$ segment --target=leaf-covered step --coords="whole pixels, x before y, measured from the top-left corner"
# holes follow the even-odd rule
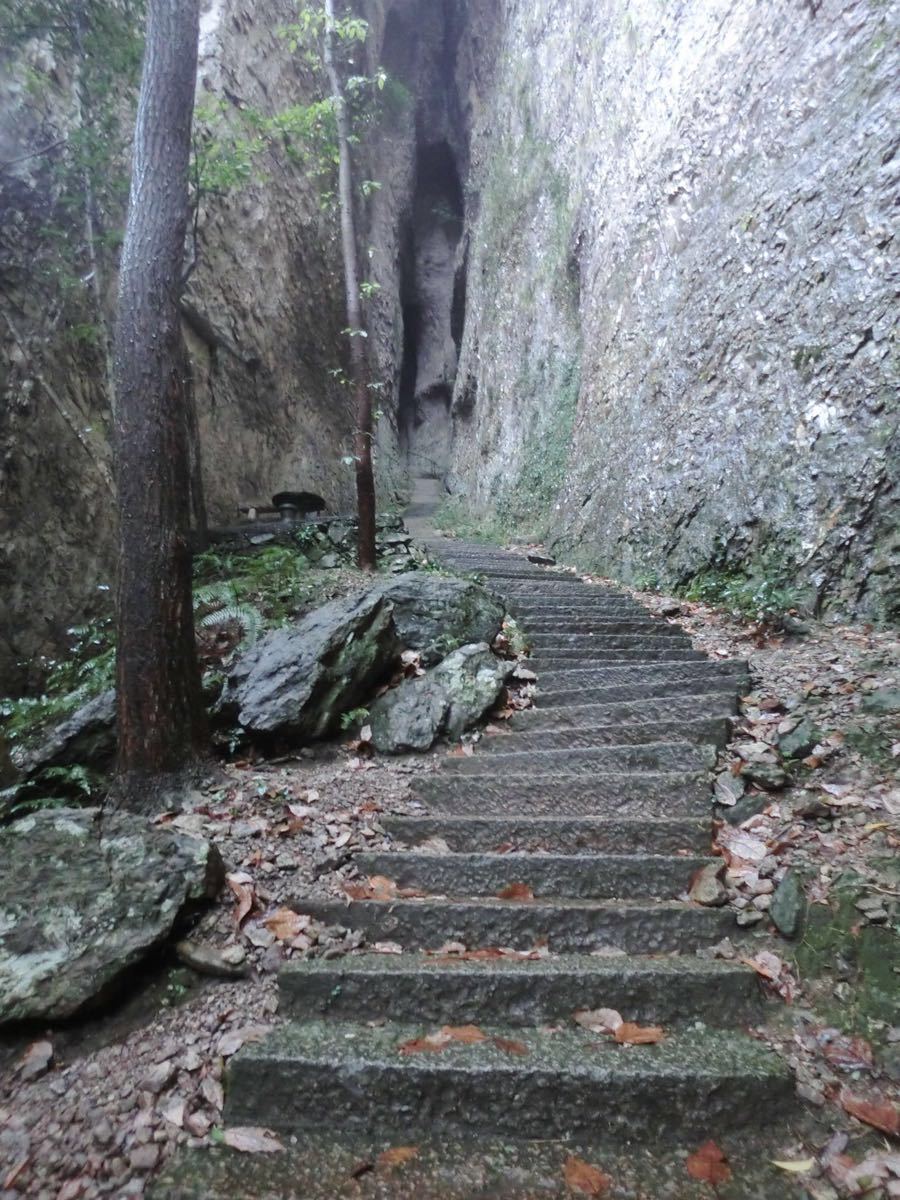
[[[725,718],[700,718],[692,720],[677,718],[670,720],[615,722],[554,730],[519,731],[517,724],[506,733],[482,738],[477,750],[478,754],[490,753],[505,754],[514,751],[577,750],[594,748],[605,745],[637,745],[643,743],[673,741],[706,742],[722,747],[728,738],[731,723]]]
[[[595,688],[613,686],[617,684],[665,684],[673,682],[692,682],[698,691],[703,691],[711,681],[722,678],[733,682],[735,686],[749,686],[749,677],[745,663],[737,660],[656,663],[645,663],[638,665],[601,665],[576,660],[564,667],[551,670],[542,667],[539,673],[539,683],[542,690],[553,691],[561,687],[570,688],[578,685]]]
[[[483,752],[467,757],[446,757],[441,764],[441,771],[448,775],[483,774],[487,760],[495,771],[550,777],[590,774],[599,770],[623,770],[639,772],[699,770],[713,765],[715,755],[713,746],[678,741],[630,745],[599,746],[576,751],[562,750],[508,752],[498,751],[489,755]]]
[[[671,816],[687,815],[708,816],[711,810],[712,788],[706,771],[667,771],[634,773],[620,770],[592,770],[589,774],[536,778],[533,773],[498,772],[492,762],[482,755],[483,774],[454,776],[443,773],[415,778],[411,784],[414,794],[433,811],[457,815],[512,816],[577,816],[652,818],[662,811]]]
[[[362,853],[354,861],[362,875],[387,877],[402,887],[433,895],[468,896],[502,896],[506,891],[546,899],[558,897],[577,899],[673,899],[687,892],[693,875],[713,860],[708,857],[668,855],[591,853],[569,855],[554,853],[448,854],[423,851]]]
[[[738,697],[750,690],[749,676],[739,674],[715,676],[707,678],[674,678],[654,679],[641,682],[644,673],[629,669],[625,676],[612,683],[586,683],[577,679],[568,682],[564,679],[555,680],[549,687],[544,679],[535,697],[535,712],[548,712],[552,709],[572,710],[577,707],[637,702],[642,700],[660,702],[667,698],[706,699],[716,692],[730,705],[736,705]]]
[[[714,718],[728,718],[737,711],[738,693],[729,687],[728,691],[711,692],[694,696],[647,697],[630,701],[564,706],[549,708],[537,707],[517,713],[509,727],[517,733],[571,729],[576,730],[615,723],[621,726],[679,720],[690,721]]]
[[[709,818],[670,818],[647,820],[519,816],[515,817],[432,817],[389,816],[381,818],[385,831],[398,842],[410,846],[436,841],[451,850],[464,852],[543,851],[570,854],[589,851],[660,854],[688,853],[703,854],[709,850],[711,839],[711,822]]]
[[[731,910],[706,908],[676,901],[641,902],[568,900],[521,902],[487,899],[367,900],[353,901],[300,898],[290,904],[297,912],[306,913],[328,924],[363,930],[369,942],[395,941],[406,949],[435,949],[450,941],[460,941],[469,948],[510,947],[527,950],[544,943],[555,953],[584,952],[613,949],[632,954],[651,954],[692,950],[701,945],[711,945],[738,930]]]
[[[336,960],[313,959],[288,963],[279,972],[280,1012],[292,1020],[308,1019],[413,1021],[456,1024],[501,1023],[516,1027],[572,1022],[575,1010],[613,1008],[630,1021],[668,1026],[700,1020],[714,1027],[739,1024],[759,1017],[762,1004],[756,975],[748,968],[721,961],[679,956],[654,958],[569,955],[527,959],[511,957],[461,958],[416,954],[369,954]]]
[[[586,615],[580,616],[576,614],[570,617],[540,616],[521,621],[523,628],[537,645],[544,639],[576,641],[584,637],[596,637],[630,635],[670,638],[675,642],[690,641],[689,637],[680,627],[647,617],[603,615]]]
[[[367,1132],[402,1131],[405,1140],[421,1134],[465,1131],[533,1138],[617,1135],[631,1140],[640,1135],[697,1138],[697,1129],[742,1129],[770,1123],[791,1109],[794,1082],[786,1066],[760,1043],[742,1035],[706,1029],[698,1033],[672,1034],[658,1044],[634,1048],[579,1029],[557,1032],[487,1027],[484,1040],[473,1044],[453,1040],[439,1052],[404,1052],[430,1031],[421,1023],[372,1026],[310,1021],[280,1026],[261,1042],[245,1045],[229,1063],[226,1120],[231,1125],[263,1126],[287,1132],[330,1125]]]
[[[534,647],[528,664],[537,672],[566,670],[571,665],[578,669],[589,669],[593,667],[632,666],[655,666],[660,664],[702,662],[708,661],[703,652],[674,646],[623,647],[605,647],[597,645],[588,645],[581,647]]]

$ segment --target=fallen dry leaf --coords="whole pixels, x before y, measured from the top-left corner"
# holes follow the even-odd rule
[[[418,1147],[412,1146],[404,1146],[391,1148],[380,1153],[376,1159],[376,1167],[391,1170],[410,1161],[417,1156],[419,1152]]]
[[[803,1159],[805,1160],[789,1161],[772,1160],[772,1165],[785,1172],[798,1174],[810,1171],[815,1167],[817,1161],[813,1158]]]
[[[598,1197],[604,1195],[612,1185],[612,1179],[599,1168],[571,1155],[563,1165],[563,1173],[566,1184],[573,1191],[587,1196]]]
[[[594,1033],[614,1033],[624,1023],[622,1016],[615,1010],[603,1008],[595,1010],[579,1010],[574,1013],[574,1020],[582,1027]]]
[[[229,887],[235,896],[237,902],[234,914],[235,925],[239,928],[252,910],[254,903],[254,894],[252,886],[248,881],[249,877],[242,872],[228,875],[227,880]]]
[[[238,1127],[225,1130],[222,1137],[223,1143],[235,1150],[246,1153],[271,1153],[283,1151],[284,1147],[274,1134],[265,1129],[252,1127]]]
[[[516,1055],[523,1056],[528,1055],[528,1049],[526,1045],[518,1041],[501,1037],[494,1037],[492,1040],[494,1045],[503,1052]]]
[[[818,1034],[816,1039],[822,1049],[823,1056],[830,1066],[843,1071],[871,1071],[874,1067],[874,1054],[870,1044],[860,1037],[848,1037],[833,1029],[825,1029]]]
[[[276,939],[282,941],[291,941],[310,926],[311,918],[307,915],[298,913],[286,907],[281,907],[269,917],[265,919],[263,923]]]
[[[840,1104],[848,1114],[885,1133],[896,1136],[900,1133],[900,1109],[882,1096],[872,1100],[857,1096],[842,1088],[840,1095]]]
[[[513,882],[502,889],[498,894],[498,898],[504,900],[520,902],[528,902],[534,900],[534,894],[531,888],[526,884],[519,882]]]
[[[715,1185],[727,1182],[731,1177],[731,1171],[725,1154],[715,1142],[711,1140],[701,1145],[698,1150],[689,1156],[686,1161],[687,1172],[695,1179]]]
[[[465,1044],[475,1044],[486,1041],[487,1037],[480,1028],[474,1025],[466,1025],[459,1027],[445,1026],[440,1030],[441,1034],[449,1040]]]
[[[615,1041],[620,1044],[635,1045],[655,1044],[663,1040],[665,1036],[664,1030],[660,1027],[649,1026],[643,1027],[634,1023],[624,1022],[615,1029],[614,1034]]]
[[[440,1052],[450,1043],[451,1039],[443,1030],[436,1033],[426,1035],[422,1037],[410,1039],[399,1044],[397,1048],[399,1053],[406,1055],[419,1053]]]

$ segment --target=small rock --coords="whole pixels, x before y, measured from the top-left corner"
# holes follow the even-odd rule
[[[739,926],[745,928],[755,926],[766,919],[766,914],[753,908],[749,908],[746,910],[738,913],[736,917],[736,921]]]
[[[770,916],[777,929],[786,937],[791,938],[797,937],[802,930],[805,919],[807,903],[800,879],[795,871],[789,869],[777,887],[772,899],[770,910]]]
[[[783,617],[781,622],[783,631],[792,636],[805,636],[811,634],[811,626],[795,617],[788,614]]]
[[[740,775],[735,775],[730,770],[720,773],[716,778],[714,788],[715,798],[718,803],[728,807],[733,807],[744,794],[746,789],[746,780]]]
[[[153,1171],[158,1164],[160,1156],[160,1149],[158,1145],[152,1143],[136,1146],[129,1154],[129,1161],[132,1169],[142,1171]]]
[[[170,1060],[155,1065],[148,1070],[141,1079],[138,1085],[141,1090],[147,1091],[156,1095],[163,1091],[172,1081],[176,1073],[176,1064]]]
[[[683,609],[681,604],[676,601],[666,601],[657,611],[661,617],[676,617],[682,614]]]
[[[710,907],[717,907],[726,903],[727,893],[721,878],[724,867],[724,862],[708,863],[696,874],[689,891],[689,897],[695,903]]]
[[[240,969],[241,958],[235,962],[225,957],[225,952],[218,950],[214,947],[185,940],[177,944],[176,953],[181,961],[197,973],[220,978],[240,978],[246,975],[246,969]],[[239,947],[232,947],[231,950],[239,950]]]
[[[794,759],[802,759],[810,754],[823,737],[822,731],[818,729],[808,720],[804,719],[792,730],[779,738],[778,745],[780,751],[784,757]]]
[[[798,1083],[796,1090],[799,1097],[816,1106],[821,1108],[825,1103],[825,1096],[824,1089],[811,1083]]]
[[[757,911],[766,912],[770,909],[772,901],[771,895],[766,894],[756,895],[753,901],[753,906]]]
[[[761,762],[747,762],[744,768],[743,773],[748,780],[767,791],[781,790],[789,783],[789,778],[785,770],[776,764]]]

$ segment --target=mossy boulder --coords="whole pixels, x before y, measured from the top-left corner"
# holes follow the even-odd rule
[[[389,753],[428,749],[442,733],[455,738],[478,722],[496,702],[506,681],[515,668],[516,663],[497,658],[485,642],[459,648],[423,676],[405,681],[375,702],[370,714],[373,742],[378,750]]]
[[[392,604],[394,625],[403,647],[419,652],[424,665],[431,666],[460,646],[483,642],[491,643],[502,628],[505,613],[504,606],[484,588],[470,580],[416,571],[382,585],[381,594]]]
[[[251,735],[301,742],[321,738],[337,728],[342,714],[368,700],[376,686],[387,676],[402,647],[393,622],[393,606],[377,587],[360,595],[334,600],[309,614],[292,627],[271,632],[254,645],[230,671],[220,702],[220,711]]]
[[[5,883],[0,904],[0,1024],[28,1020],[60,1020],[73,1017],[101,1003],[125,982],[130,971],[167,938],[185,912],[216,896],[224,878],[221,858],[211,844],[152,824],[149,820],[127,813],[102,813],[97,809],[50,809],[30,815],[0,830],[0,875]]]

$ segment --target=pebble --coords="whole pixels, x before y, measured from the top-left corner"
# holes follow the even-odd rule
[[[134,1170],[151,1171],[157,1166],[160,1156],[160,1149],[158,1145],[151,1144],[137,1146],[129,1155],[129,1162]]]

